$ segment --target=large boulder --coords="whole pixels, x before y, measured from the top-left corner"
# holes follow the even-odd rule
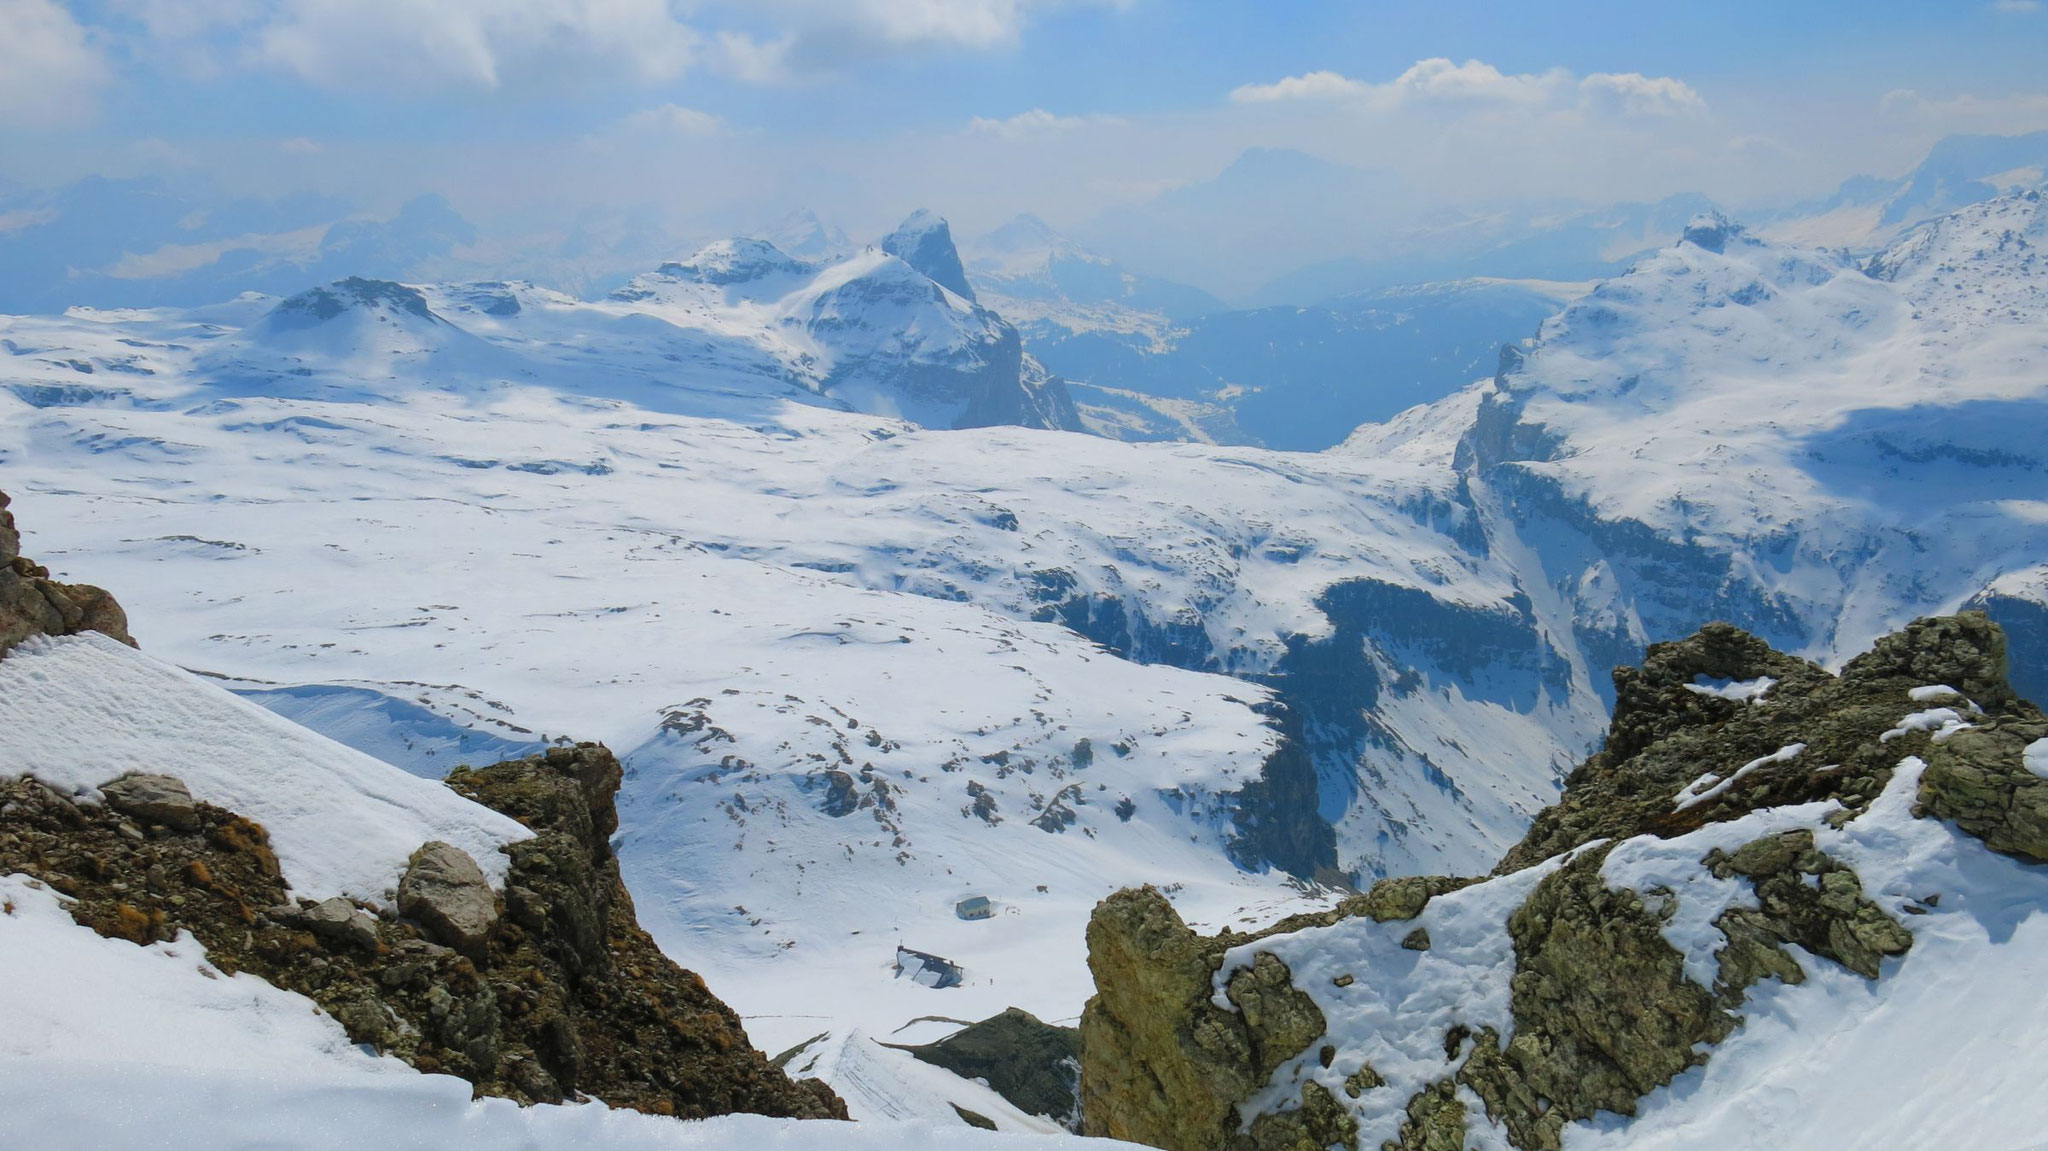
[[[201,823],[198,805],[183,782],[175,777],[158,774],[132,773],[103,785],[100,789],[107,804],[116,810],[146,822],[168,827],[181,832],[195,831]]]
[[[443,841],[430,841],[413,853],[398,889],[399,913],[418,921],[437,941],[473,957],[481,957],[499,914],[496,895],[475,860],[461,849]]]

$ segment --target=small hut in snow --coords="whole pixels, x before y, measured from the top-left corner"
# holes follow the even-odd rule
[[[964,970],[951,961],[935,955],[899,946],[896,950],[894,971],[898,978],[907,976],[917,983],[937,989],[958,986],[964,981]]]
[[[956,905],[956,915],[963,920],[977,920],[991,918],[994,913],[993,905],[987,896],[975,895],[959,901]]]

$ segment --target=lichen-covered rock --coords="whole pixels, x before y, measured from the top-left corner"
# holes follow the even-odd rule
[[[189,832],[197,829],[200,822],[198,805],[183,782],[171,775],[132,773],[103,785],[100,790],[107,804],[116,810],[147,822],[169,827],[176,831]]]
[[[1348,898],[1339,905],[1339,913],[1346,915],[1365,915],[1377,921],[1411,920],[1420,915],[1433,897],[1473,884],[1477,879],[1436,876],[1407,876],[1383,879],[1377,882],[1366,893]]]
[[[1515,1146],[1556,1151],[1564,1123],[1607,1111],[1634,1115],[1636,1100],[1705,1058],[1699,1048],[1722,1041],[1738,1021],[1718,1006],[1711,992],[1686,978],[1683,957],[1661,934],[1662,923],[1632,892],[1611,890],[1601,878],[1604,849],[1583,853],[1539,884],[1507,924],[1515,946],[1516,972],[1512,982],[1513,1039],[1502,1049],[1497,1035],[1486,1031],[1458,1075],[1486,1104],[1488,1114],[1505,1125]]]
[[[1081,1088],[1084,1133],[1188,1151],[1224,1148],[1235,1104],[1261,1085],[1243,1018],[1210,1004],[1211,982],[1224,950],[1190,930],[1162,894],[1150,887],[1116,893],[1097,906],[1087,929],[1090,968],[1098,991],[1084,1009],[1081,1026],[1084,1054]],[[1130,1091],[1129,1076],[1144,1075],[1151,1090]]]
[[[1598,838],[1677,834],[1763,808],[1831,798],[1859,811],[1882,789],[1903,755],[1941,755],[1931,729],[1883,737],[1906,714],[1926,707],[1910,698],[1914,689],[1946,685],[1983,709],[1985,724],[2002,716],[2039,715],[2015,697],[2005,680],[2005,642],[1999,629],[1980,611],[1917,620],[1846,664],[1839,678],[1771,648],[1727,624],[1711,624],[1687,640],[1652,645],[1641,669],[1616,668],[1617,706],[1606,744],[1568,777],[1564,796],[1537,816],[1525,838],[1505,855],[1494,874],[1516,871]],[[1805,749],[1795,757],[1758,765],[1710,799],[1681,807],[1672,802],[1682,788],[1710,775],[1723,779],[1796,743]],[[1758,682],[1766,677],[1776,682],[1745,700],[1700,689],[1722,681]],[[1831,772],[1814,772],[1816,765],[1835,765]]]
[[[1358,1123],[1321,1084],[1310,1082],[1304,1084],[1299,1107],[1275,1112],[1262,1113],[1254,1119],[1248,1131],[1234,1140],[1232,1146],[1243,1151],[1319,1151],[1332,1146],[1355,1147],[1358,1131]]]
[[[190,831],[152,822],[139,829],[115,805],[79,803],[28,778],[0,778],[0,873],[26,872],[71,897],[74,918],[109,936],[147,944],[189,931],[206,946],[209,962],[227,972],[245,971],[313,999],[351,1035],[422,1070],[466,1077],[480,1093],[539,1103],[592,1096],[614,1106],[690,1118],[744,1111],[780,1116],[845,1118],[844,1103],[818,1080],[792,1081],[749,1044],[739,1020],[698,978],[664,957],[635,922],[606,839],[616,824],[617,761],[601,746],[589,745],[457,774],[463,792],[527,821],[536,837],[515,845],[507,882],[514,912],[489,933],[479,954],[464,954],[425,937],[419,920],[376,917],[343,899],[303,904],[291,900],[262,827],[201,802]]]
[[[1466,1151],[1465,1107],[1457,1097],[1455,1084],[1445,1079],[1415,1094],[1406,1106],[1407,1117],[1400,1130],[1398,1141],[1387,1145],[1387,1151]]]
[[[49,570],[20,555],[20,537],[12,513],[7,509],[12,501],[0,491],[0,656],[30,637],[41,635],[67,635],[94,630],[135,647],[124,611],[107,591],[90,585],[60,583],[49,578]]]
[[[2048,719],[2005,686],[2003,637],[1981,613],[1916,621],[1832,675],[1724,624],[1652,650],[1643,667],[1616,671],[1619,702],[1607,745],[1571,775],[1566,791],[1497,867],[1494,892],[1513,892],[1500,944],[1444,933],[1470,911],[1432,912],[1431,901],[1479,881],[1412,877],[1384,881],[1324,914],[1295,917],[1255,935],[1193,936],[1158,896],[1123,892],[1100,905],[1089,938],[1098,991],[1082,1024],[1086,1129],[1173,1149],[1353,1146],[1368,1128],[1393,1151],[1463,1151],[1475,1124],[1492,1126],[1523,1151],[1558,1151],[1566,1125],[1604,1112],[1632,1116],[1643,1096],[1706,1061],[1740,1023],[1751,988],[1764,979],[1803,983],[1813,962],[1832,963],[1874,981],[1914,945],[1912,931],[1865,893],[1863,879],[1816,837],[1862,817],[1902,764],[1920,760],[1919,814],[1948,820],[2000,852],[2048,861]],[[1669,849],[1644,845],[1707,829],[1767,808],[1806,824],[1744,840],[1706,830],[1697,861],[1656,864],[1694,869],[1696,888],[1629,890],[1621,876]],[[1440,996],[1402,981],[1410,963],[1439,963],[1448,980],[1482,979],[1508,1002],[1504,1019],[1446,1022]],[[1722,945],[1689,956],[1672,943],[1700,930],[1674,921],[1682,901],[1747,888],[1715,914]],[[1370,1063],[1339,1047],[1366,1025],[1408,1054],[1394,1073],[1405,1101]],[[1241,965],[1223,974],[1233,1012],[1211,1000],[1223,953]],[[1444,1073],[1414,1061],[1440,1038]],[[1286,963],[1316,972],[1315,987],[1294,987]],[[1312,950],[1323,947],[1370,947],[1370,961]],[[1390,959],[1388,949],[1432,950],[1428,959]],[[1383,978],[1396,981],[1384,997],[1358,996]],[[1281,1093],[1279,1073],[1305,1088]],[[1341,1026],[1314,1035],[1325,1014]],[[1293,1057],[1321,1046],[1314,1064]]]
[[[443,841],[429,841],[413,853],[397,890],[399,912],[419,922],[440,942],[475,958],[482,956],[490,932],[498,920],[497,897],[477,863],[463,850]]]
[[[1818,850],[1811,830],[1800,829],[1764,837],[1727,854],[1713,853],[1703,862],[1719,878],[1739,874],[1751,880],[1758,907],[1731,907],[1716,922],[1730,941],[1720,954],[1720,987],[1726,1000],[1739,1003],[1741,991],[1767,975],[1793,984],[1803,981],[1804,971],[1782,945],[1791,943],[1873,980],[1879,977],[1882,958],[1905,953],[1911,946],[1912,934],[1865,896],[1857,874]]]
[[[1959,828],[1983,840],[1991,849],[2035,862],[2048,862],[2048,778],[2027,765],[2027,748],[2048,739],[2048,722],[2037,716],[2016,715],[1989,720],[1972,729],[1960,731],[1928,751],[1918,794],[1920,813],[1955,823]],[[2037,752],[2035,762],[2048,770],[2048,755]]]

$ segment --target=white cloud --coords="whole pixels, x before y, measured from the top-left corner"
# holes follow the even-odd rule
[[[1477,59],[1459,63],[1440,57],[1421,60],[1393,79],[1377,85],[1325,70],[1286,78],[1270,84],[1246,84],[1230,92],[1232,102],[1249,104],[1288,101],[1346,102],[1379,109],[1431,105],[1550,109],[1577,107],[1587,112],[1610,115],[1653,116],[1693,113],[1704,110],[1705,103],[1692,87],[1671,77],[1647,77],[1639,73],[1594,73],[1580,78],[1561,68],[1541,73],[1510,74]]]
[[[494,90],[518,81],[622,78],[649,84],[677,78],[694,61],[701,40],[696,32],[675,18],[665,0],[386,0],[285,0],[251,35],[247,51],[252,60],[288,71],[315,85],[333,89],[414,92],[446,88]]]
[[[995,136],[1009,140],[1058,135],[1078,129],[1094,126],[1115,126],[1125,123],[1121,118],[1105,115],[1058,116],[1043,109],[1034,109],[1003,119],[975,117],[969,121],[968,132]]]
[[[2011,14],[2028,14],[2040,12],[2043,7],[2041,0],[1995,0],[1991,6],[1995,11]]]
[[[715,135],[724,130],[724,124],[717,116],[703,111],[671,104],[665,104],[632,113],[617,125],[619,131],[632,134],[702,137]]]
[[[1668,77],[1650,78],[1638,73],[1594,73],[1585,77],[1579,85],[1582,102],[1601,110],[1632,115],[1675,115],[1696,113],[1705,110],[1705,103],[1696,91],[1681,81]]]
[[[1332,71],[1317,71],[1298,76],[1287,77],[1270,84],[1245,84],[1230,92],[1232,102],[1253,103],[1289,100],[1325,100],[1360,96],[1368,90],[1369,86]]]
[[[0,122],[36,127],[65,125],[89,118],[95,110],[97,94],[112,76],[101,53],[67,10],[50,0],[0,0]]]
[[[723,29],[717,36],[728,71],[751,82],[786,82],[833,71],[886,53],[948,49],[987,50],[1015,45],[1032,19],[1053,9],[1083,7],[1126,7],[1133,0],[711,0],[711,7],[740,13],[758,27]]]

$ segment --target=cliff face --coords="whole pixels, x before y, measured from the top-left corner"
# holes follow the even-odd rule
[[[96,630],[134,647],[124,611],[107,591],[90,585],[62,583],[49,579],[49,570],[20,555],[20,536],[9,508],[11,499],[0,491],[0,656],[28,637],[39,635],[64,635]]]
[[[1898,968],[1942,899],[1901,860],[1988,849],[2031,862],[2048,861],[2048,761],[2048,720],[2005,683],[2003,635],[1980,613],[1917,621],[1831,675],[1724,624],[1652,649],[1641,668],[1616,671],[1617,708],[1606,746],[1571,775],[1564,793],[1486,880],[1391,879],[1323,916],[1300,917],[1255,935],[1196,936],[1157,892],[1121,892],[1099,905],[1088,933],[1097,992],[1082,1019],[1084,1131],[1175,1149],[1462,1148],[1485,1128],[1519,1149],[1558,1149],[1568,1124],[1604,1113],[1635,1116],[1643,1097],[1711,1059],[1741,1026],[1758,983],[1805,984],[1821,965],[1872,981],[1914,978]]]

